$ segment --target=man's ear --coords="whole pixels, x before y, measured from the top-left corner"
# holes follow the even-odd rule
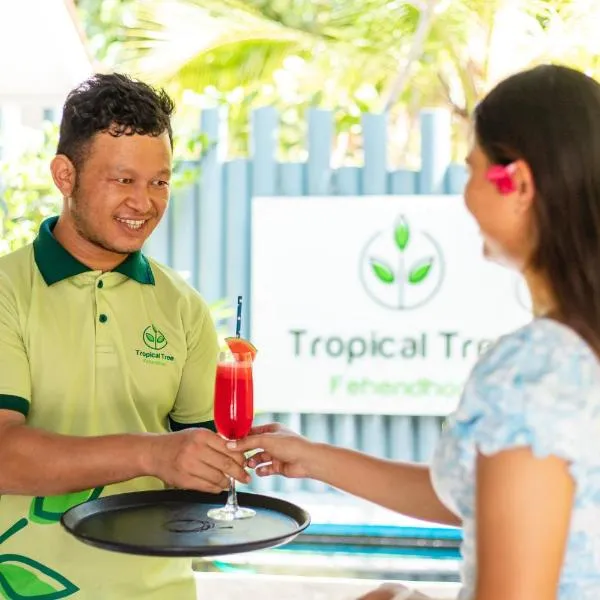
[[[75,188],[76,178],[76,171],[75,167],[69,158],[64,155],[60,154],[55,156],[51,162],[50,167],[51,172],[54,183],[61,193],[64,199],[71,196]]]

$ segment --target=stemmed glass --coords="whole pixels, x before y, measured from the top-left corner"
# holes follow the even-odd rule
[[[250,431],[254,417],[253,397],[252,355],[248,353],[238,353],[228,350],[219,352],[216,375],[214,409],[215,422],[218,433],[227,440],[238,440],[244,438]],[[226,504],[222,507],[209,510],[207,514],[211,519],[229,521],[247,518],[254,516],[256,511],[246,507],[240,507],[238,504],[234,478],[230,478],[230,485]]]

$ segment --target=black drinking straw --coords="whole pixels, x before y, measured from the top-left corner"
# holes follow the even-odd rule
[[[241,329],[242,311],[242,306],[243,298],[240,294],[240,296],[238,296],[237,312],[236,329],[236,338],[240,338]]]

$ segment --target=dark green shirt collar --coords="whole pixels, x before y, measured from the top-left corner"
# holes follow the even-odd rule
[[[37,266],[47,285],[51,285],[71,277],[92,270],[74,257],[57,241],[52,232],[58,220],[56,216],[47,219],[42,223],[37,237],[33,243],[34,255]],[[114,271],[122,274],[142,284],[154,285],[155,281],[149,262],[140,250],[128,255],[125,261],[115,268]]]

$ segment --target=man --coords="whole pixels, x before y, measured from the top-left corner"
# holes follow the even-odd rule
[[[44,222],[34,243],[0,259],[0,598],[68,598],[87,600],[191,600],[196,597],[190,561],[122,555],[91,548],[68,535],[57,522],[67,508],[100,495],[173,486],[217,493],[227,487],[228,475],[247,483],[242,454],[228,451],[223,440],[211,430],[217,349],[216,332],[205,301],[173,271],[143,256],[141,246],[158,224],[167,208],[172,161],[172,102],[165,93],[121,75],[96,75],[69,94],[64,107],[57,153],[51,164],[52,177],[64,200],[62,214]]]

